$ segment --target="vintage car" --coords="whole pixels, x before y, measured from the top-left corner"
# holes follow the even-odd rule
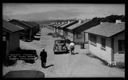
[[[4,78],[7,78],[5,79],[10,78],[44,78],[45,76],[45,74],[43,72],[34,70],[19,70],[15,71],[12,71],[8,72],[5,76],[4,74]]]
[[[59,40],[55,40],[54,47],[53,48],[54,54],[55,54],[68,53],[69,51],[66,45],[66,41],[63,39],[57,39]]]

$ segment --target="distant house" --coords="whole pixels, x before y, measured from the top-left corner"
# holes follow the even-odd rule
[[[54,25],[54,32],[60,34],[61,34],[60,26],[64,25],[66,23],[64,22],[56,22]]]
[[[49,24],[52,28],[53,27],[54,32],[57,33],[61,34],[60,26],[65,25],[63,24],[67,24],[67,21],[65,20],[66,21],[62,20],[64,21],[53,22]]]
[[[85,32],[83,31],[90,28],[94,26],[95,25],[99,24],[99,22],[94,20],[88,19],[84,20],[79,20],[77,23],[66,28],[68,32],[67,35],[68,33],[68,39],[73,40],[76,44],[80,44],[83,49],[85,47],[83,45],[85,44],[88,37],[87,37]]]
[[[59,26],[59,29],[61,33],[59,33],[65,37],[67,36],[67,34],[68,30],[66,28],[77,23],[79,21],[75,20],[67,20],[67,23],[63,24],[64,25]]]
[[[31,26],[33,30],[33,35],[36,35],[36,33],[40,32],[40,25],[38,23],[34,22],[26,21],[21,21]]]
[[[22,31],[24,28],[21,27],[10,23],[10,22],[3,20],[3,27],[2,25],[3,29],[1,30],[3,30],[2,34],[2,38],[3,50],[4,58],[7,57],[10,51],[15,51],[18,47],[19,49],[20,44],[19,39],[20,41],[19,37],[20,31]]]
[[[50,23],[49,26],[53,27],[54,32],[59,34],[60,35],[64,36],[65,32],[65,29],[63,28],[65,28],[76,23],[76,20],[60,20],[62,21],[58,21]]]
[[[109,64],[112,64],[116,62],[124,62],[125,46],[125,23],[121,22],[123,23],[110,23],[106,22],[104,23],[103,23],[97,26],[91,28],[87,30],[84,31],[87,33],[88,33],[88,49],[89,51],[102,59],[106,60]]]
[[[13,19],[9,21],[11,23],[15,25],[17,25],[24,28],[24,29],[20,35],[20,38],[26,41],[27,40],[32,40],[31,34],[32,36],[31,31],[32,29],[29,27],[28,27],[20,21],[18,20]]]
[[[20,36],[24,37],[22,38],[28,41],[32,41],[34,36],[39,30],[39,25],[32,22],[20,21],[15,19],[11,19],[13,20],[8,21],[16,25],[20,26],[24,28],[24,31],[22,31],[22,35]]]

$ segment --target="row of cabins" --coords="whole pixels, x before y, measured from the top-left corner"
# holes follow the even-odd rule
[[[39,33],[39,26],[37,26],[31,22],[28,22],[28,25],[26,21],[26,25],[19,21],[18,23],[18,20],[11,20],[9,21],[3,20],[2,31],[2,37],[3,51],[3,56],[4,58],[2,59],[6,60],[10,52],[13,51],[17,50],[20,46],[20,38],[23,37],[24,37],[24,39],[32,40],[32,38],[38,31]],[[33,26],[33,27],[28,26],[30,25]],[[35,29],[34,25],[35,26],[37,27]]]
[[[125,47],[124,43],[125,39],[125,22],[121,22],[118,20],[117,19],[115,23],[103,22],[102,23],[100,19],[95,19],[89,20],[91,19],[88,19],[84,20],[78,20],[70,21],[67,23],[63,25],[63,23],[60,27],[60,24],[56,26],[55,27],[54,25],[55,29],[59,29],[57,30],[55,30],[55,32],[57,31],[59,34],[64,36],[65,38],[75,42],[76,44],[80,44],[81,46],[81,48],[85,49],[94,54],[102,59],[106,61],[110,64],[115,64],[115,62],[125,62]]]

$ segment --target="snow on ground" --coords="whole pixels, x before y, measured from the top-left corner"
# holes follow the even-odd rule
[[[19,60],[15,65],[8,67],[3,66],[3,74],[4,76],[7,72],[17,70],[37,70],[41,71],[45,73],[45,77],[124,77],[125,73],[125,72],[119,69],[115,68],[111,68],[102,64],[102,62],[94,58],[91,58],[86,55],[86,49],[80,49],[80,46],[78,45],[75,46],[75,52],[78,52],[78,54],[72,55],[70,54],[54,55],[53,50],[54,39],[55,40],[58,38],[54,38],[51,36],[46,35],[50,32],[54,32],[46,28],[42,28],[41,33],[41,37],[40,41],[37,41],[35,40],[31,42],[28,42],[20,41],[20,47],[24,49],[34,49],[36,50],[38,55],[39,55],[42,48],[45,48],[48,54],[47,61],[47,65],[49,65],[53,64],[55,65],[45,69],[41,67],[41,62],[39,57],[34,64],[25,63],[25,62]]]

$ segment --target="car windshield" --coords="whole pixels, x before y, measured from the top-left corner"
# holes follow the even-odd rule
[[[60,43],[65,43],[65,42],[61,40],[61,41],[58,42]]]
[[[63,40],[58,40],[57,39],[56,44],[65,44],[65,41]]]

